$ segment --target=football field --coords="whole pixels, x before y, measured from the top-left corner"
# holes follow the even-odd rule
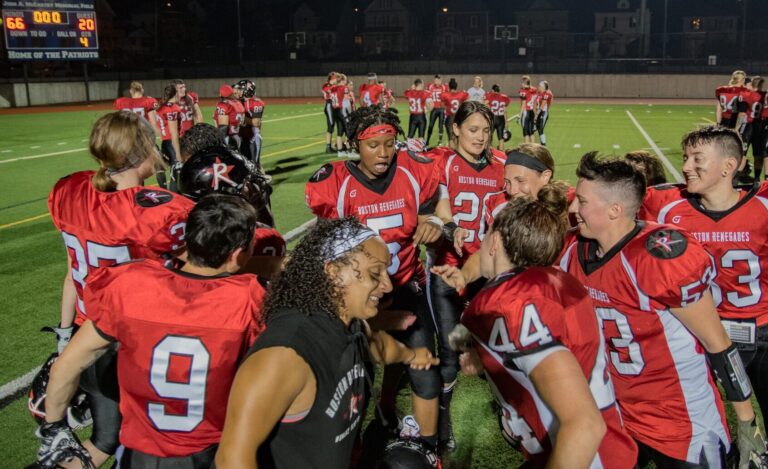
[[[33,435],[35,424],[26,409],[26,396],[13,381],[26,376],[55,350],[55,336],[39,332],[40,328],[58,324],[61,286],[67,267],[63,244],[47,213],[47,196],[57,179],[72,172],[98,167],[87,153],[87,141],[92,123],[107,110],[102,107],[83,107],[65,111],[44,113],[0,113],[0,267],[0,419],[0,467],[19,468],[34,461],[37,443]],[[613,104],[556,102],[551,111],[546,136],[557,165],[555,178],[575,182],[574,170],[582,154],[592,150],[619,155],[631,150],[646,149],[659,154],[667,167],[668,180],[676,181],[681,163],[680,139],[684,133],[714,120],[714,105],[656,104]],[[263,162],[266,171],[273,176],[274,194],[272,200],[278,231],[285,233],[313,218],[304,203],[304,185],[312,173],[324,163],[337,157],[325,153],[325,122],[320,104],[271,104],[267,101],[262,133],[264,137]],[[444,467],[515,467],[522,459],[500,438],[486,383],[476,379],[463,379],[453,400],[454,427],[459,447],[458,451],[444,462]],[[510,122],[513,138],[507,145],[508,149],[521,141],[520,127]],[[403,127],[407,128],[407,108],[400,106]],[[213,106],[203,106],[203,115],[210,121]]]

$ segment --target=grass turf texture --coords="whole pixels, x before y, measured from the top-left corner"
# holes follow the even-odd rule
[[[104,112],[83,107],[83,111],[34,114],[0,115],[0,255],[0,309],[4,325],[0,332],[0,384],[4,384],[38,366],[55,348],[54,336],[38,332],[41,327],[58,323],[60,294],[66,259],[61,237],[46,214],[48,193],[58,178],[75,171],[97,167],[86,151],[91,124]],[[556,178],[575,182],[574,169],[581,155],[594,149],[612,155],[650,146],[626,114],[628,109],[677,168],[681,165],[680,139],[684,133],[713,119],[712,106],[660,105],[615,105],[562,103],[553,107],[547,129],[548,143],[557,163]],[[325,122],[320,105],[268,104],[264,125],[264,167],[274,178],[273,204],[279,231],[286,232],[311,218],[303,197],[304,185],[311,174],[323,163],[336,157],[324,153]],[[489,404],[491,399],[484,381],[463,378],[453,402],[454,426],[459,445],[457,452],[446,462],[449,467],[506,467],[522,461],[502,440]],[[37,444],[33,436],[34,424],[27,412],[25,399],[18,399],[0,410],[0,450],[4,467],[21,467],[33,460]],[[510,122],[513,137],[507,149],[521,141],[519,127]],[[33,159],[10,161],[17,158],[69,151],[75,151]],[[407,129],[407,109],[400,105],[400,114]],[[202,114],[209,119],[214,109],[205,107]]]

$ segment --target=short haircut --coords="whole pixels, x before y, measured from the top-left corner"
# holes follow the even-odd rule
[[[189,262],[197,266],[213,268],[221,267],[236,249],[241,248],[247,251],[252,244],[257,217],[255,208],[241,197],[221,194],[209,194],[202,198],[190,212],[187,222],[185,236],[188,258]]]
[[[624,203],[628,215],[634,218],[645,196],[646,188],[645,176],[633,165],[624,159],[599,157],[598,152],[589,152],[583,156],[576,170],[577,177],[600,183],[610,189],[610,193],[618,197],[620,201]]]
[[[551,205],[545,201],[529,199],[525,197],[513,198],[507,205],[496,217],[493,222],[492,231],[500,233],[505,253],[512,264],[516,267],[541,266],[551,266],[562,251],[567,228],[562,209],[565,204],[565,198],[564,193],[555,205]]]
[[[644,150],[637,150],[625,154],[625,159],[631,163],[636,165],[638,169],[642,171],[646,179],[647,186],[652,186],[667,183],[666,175],[661,161],[656,155]]]
[[[420,79],[415,79],[413,84],[417,86],[422,84],[424,82]]]
[[[529,76],[526,75],[521,77],[521,84],[523,84],[526,86],[530,86],[531,82],[531,80]]]
[[[732,157],[736,159],[739,166],[743,156],[743,142],[738,132],[733,129],[717,125],[710,125],[687,133],[683,138],[681,146],[684,154],[687,148],[702,145],[712,145],[719,153],[722,158]]]
[[[199,123],[194,125],[186,131],[179,141],[181,156],[184,160],[197,153],[212,147],[224,146],[224,141],[220,131],[213,125],[205,123]]]

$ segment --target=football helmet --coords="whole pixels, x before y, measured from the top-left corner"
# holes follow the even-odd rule
[[[502,137],[504,141],[508,141],[511,139],[512,135],[510,131],[510,130],[505,128],[503,132]]]
[[[40,370],[33,379],[29,393],[28,400],[28,408],[36,422],[42,425],[45,421],[45,406],[46,390],[49,380],[50,370],[54,362],[58,357],[58,353],[53,353],[47,359]],[[66,419],[70,428],[75,429],[82,429],[92,424],[92,418],[87,395],[79,389],[68,405]]]
[[[439,469],[442,467],[440,459],[434,450],[430,449],[428,445],[419,439],[401,438],[389,444],[386,448],[383,456],[377,467],[379,469]]]
[[[243,90],[243,96],[247,98],[252,98],[255,94],[255,83],[250,80],[244,79],[239,81],[236,85],[239,88]]]
[[[178,179],[179,193],[195,201],[210,193],[218,193],[242,196],[256,208],[259,215],[257,220],[269,226],[274,226],[274,222],[269,205],[269,195],[272,190],[264,176],[260,173],[254,165],[240,154],[223,146],[205,149],[191,156],[182,166]]]

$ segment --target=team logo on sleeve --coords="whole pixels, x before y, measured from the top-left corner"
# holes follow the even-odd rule
[[[309,181],[315,183],[320,182],[328,178],[332,174],[333,170],[333,166],[329,163],[324,165],[320,168],[311,176]]]
[[[684,253],[687,247],[687,240],[679,231],[673,230],[659,230],[649,235],[646,241],[646,247],[649,253],[655,257],[662,259],[672,259],[677,257]]]
[[[142,207],[146,207],[146,208],[158,206],[169,202],[173,199],[173,195],[171,193],[163,191],[158,191],[145,189],[138,192],[135,197],[136,202]]]

